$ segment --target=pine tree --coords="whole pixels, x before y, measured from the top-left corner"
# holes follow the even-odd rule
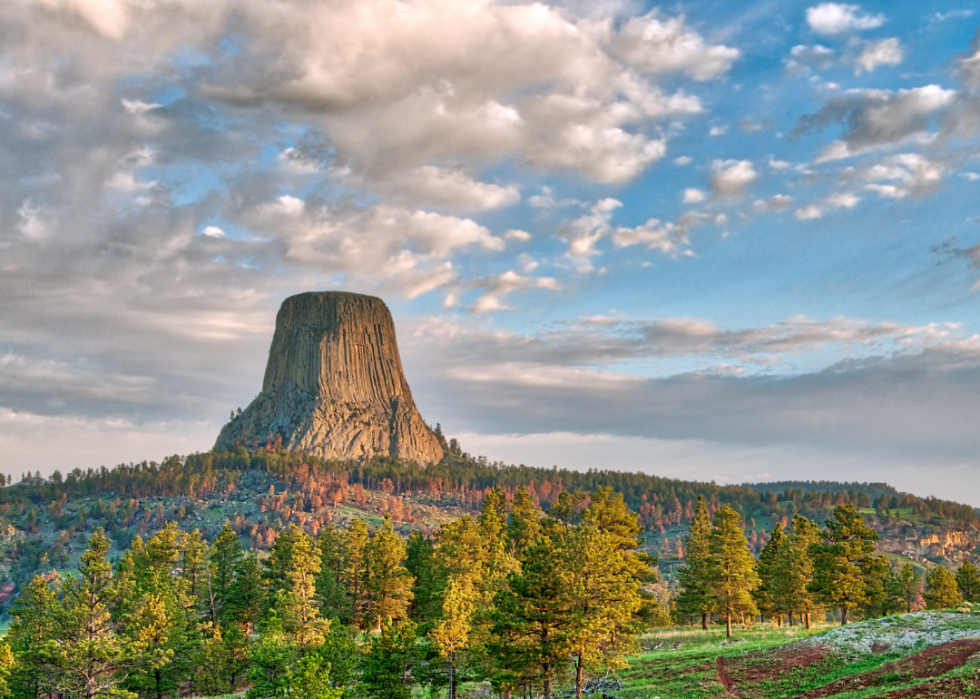
[[[408,620],[398,622],[388,619],[381,626],[380,633],[371,639],[369,650],[364,657],[361,684],[368,695],[377,699],[409,699],[411,695],[411,687],[408,681],[409,674],[417,658],[416,633],[415,625]]]
[[[408,619],[408,607],[412,600],[412,590],[413,580],[411,575],[403,565],[406,549],[405,543],[394,532],[390,518],[387,514],[381,527],[374,532],[364,548],[364,581],[365,605],[361,612],[362,628],[378,629],[383,620],[390,618],[396,621]]]
[[[833,519],[826,521],[826,529],[822,531],[823,541],[811,547],[811,555],[814,561],[814,578],[809,588],[821,602],[841,610],[841,625],[846,625],[850,611],[869,603],[864,564],[874,550],[874,542],[878,540],[878,534],[865,525],[862,517],[853,505],[845,505],[834,508]]]
[[[917,597],[921,584],[920,576],[916,572],[914,566],[910,563],[904,563],[898,577],[901,596],[907,612],[911,612],[913,603]]]
[[[246,636],[251,633],[253,628],[258,624],[264,604],[265,594],[263,583],[261,566],[255,554],[246,555],[236,564],[234,578],[225,601],[225,608],[226,620],[241,625]]]
[[[277,594],[277,607],[286,634],[292,634],[300,647],[315,646],[323,642],[323,636],[329,624],[318,618],[319,603],[316,597],[316,577],[320,570],[320,553],[311,537],[294,525],[291,525],[289,535],[289,555],[282,557],[284,561],[288,560],[284,571],[286,582]]]
[[[541,532],[540,511],[522,485],[515,494],[512,506],[511,516],[507,526],[507,536],[510,543],[512,555],[519,560],[523,559],[524,551],[536,541]]]
[[[456,699],[457,678],[453,675],[459,654],[469,647],[472,628],[471,618],[476,607],[476,595],[473,585],[474,581],[469,578],[455,576],[450,578],[444,597],[441,619],[432,631],[431,636],[441,655],[448,660],[448,675],[449,699]]]
[[[252,686],[246,694],[246,699],[269,699],[283,696],[292,681],[289,672],[298,659],[298,650],[292,638],[285,633],[273,608],[259,626],[260,633],[258,639],[253,643],[249,655],[251,661],[246,675]]]
[[[420,633],[428,633],[441,615],[442,580],[436,569],[435,554],[432,541],[419,530],[412,530],[407,543],[405,566],[414,579],[412,591],[413,598],[409,608],[409,616],[418,627]]]
[[[347,543],[345,533],[331,524],[321,530],[317,543],[321,559],[321,570],[316,579],[317,598],[324,616],[331,619],[338,619],[345,625],[353,623],[353,602],[344,577],[344,571],[347,564]]]
[[[800,614],[808,630],[811,626],[811,615],[820,609],[813,594],[809,589],[813,580],[814,570],[813,561],[810,555],[810,547],[819,542],[821,537],[817,524],[797,513],[793,519],[791,535],[783,538],[773,569],[774,591],[780,609],[788,612],[791,624],[795,614]]]
[[[49,690],[73,696],[94,699],[122,694],[118,686],[126,680],[128,667],[133,659],[110,614],[110,610],[116,601],[116,591],[113,586],[111,565],[105,558],[111,544],[99,527],[90,538],[88,549],[82,554],[78,579],[70,578],[63,582],[63,602],[53,608],[53,627],[51,636],[44,645],[43,653],[48,663],[57,668],[54,685]]]
[[[722,505],[716,512],[712,525],[712,530],[709,542],[709,549],[715,562],[714,575],[709,582],[709,595],[714,609],[720,614],[725,616],[727,637],[731,637],[732,619],[744,615],[754,615],[758,613],[750,593],[759,583],[755,560],[748,548],[748,543],[743,532],[741,516],[728,505]]]
[[[928,573],[926,577],[926,590],[923,595],[926,602],[927,609],[941,609],[954,607],[962,603],[963,599],[960,592],[955,575],[945,566],[939,565]]]
[[[586,666],[623,667],[620,657],[634,650],[635,617],[644,603],[639,591],[641,581],[630,558],[633,551],[620,549],[624,542],[621,530],[604,531],[596,525],[603,519],[586,517],[565,539],[561,557],[570,613],[567,626],[561,631],[575,663],[577,699],[581,699]],[[635,548],[637,538],[630,536]]]
[[[980,602],[980,572],[977,567],[970,560],[964,562],[956,573],[956,579],[958,587],[964,599],[970,603]]]
[[[17,659],[17,664],[11,674],[9,682],[12,694],[17,699],[35,699],[54,686],[53,668],[48,665],[44,651],[46,642],[53,638],[54,628],[53,612],[57,603],[56,596],[42,576],[35,576],[17,598],[10,610],[12,620],[6,639],[9,643]]]
[[[523,550],[523,564],[521,572],[511,574],[508,579],[509,585],[495,596],[495,608],[492,614],[493,623],[488,648],[494,658],[498,671],[497,682],[538,681],[544,686],[544,699],[551,699],[552,683],[568,653],[568,644],[562,633],[568,628],[571,615],[567,577],[563,575],[554,542],[541,536],[537,541]]]
[[[770,538],[760,553],[757,569],[760,581],[759,585],[753,592],[753,598],[764,622],[767,617],[777,618],[782,612],[781,597],[777,592],[778,582],[776,576],[776,561],[785,538],[781,523],[777,522],[773,528]]]
[[[369,530],[366,523],[361,518],[355,518],[347,526],[344,533],[345,568],[341,580],[348,592],[352,606],[351,616],[355,623],[359,623],[363,619],[365,607],[367,603],[364,587],[365,573],[365,548],[369,539]]]
[[[211,578],[211,595],[213,599],[213,620],[223,624],[225,619],[227,603],[235,577],[235,570],[243,556],[242,547],[237,534],[226,525],[216,538],[210,554],[210,561],[213,571]]]
[[[710,551],[711,523],[704,497],[700,495],[690,527],[690,533],[685,538],[685,564],[678,569],[678,578],[682,590],[677,599],[677,609],[681,614],[689,616],[700,616],[703,630],[707,630],[708,616],[713,610],[710,594],[710,582],[715,576],[715,563]]]

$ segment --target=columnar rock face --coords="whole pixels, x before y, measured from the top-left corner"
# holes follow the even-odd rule
[[[285,299],[279,311],[261,394],[221,431],[214,449],[223,450],[258,442],[264,445],[270,436],[281,436],[283,448],[335,459],[392,456],[425,464],[439,461],[444,455],[438,439],[421,418],[403,373],[391,314],[382,299],[358,294],[338,292],[308,292]]]

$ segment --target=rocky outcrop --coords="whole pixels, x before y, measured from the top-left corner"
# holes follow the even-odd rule
[[[977,548],[979,542],[976,533],[960,531],[946,531],[925,536],[912,538],[887,538],[882,540],[879,545],[879,549],[915,558],[936,557],[948,557],[955,558],[956,554],[969,552]]]
[[[283,448],[333,459],[391,456],[424,464],[440,461],[443,454],[439,441],[420,416],[403,373],[391,314],[381,298],[342,292],[309,292],[285,299],[279,311],[261,393],[242,413],[223,427],[214,449],[228,450],[238,445],[266,444],[269,439],[281,438]]]

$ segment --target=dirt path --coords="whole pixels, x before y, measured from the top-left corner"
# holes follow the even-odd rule
[[[726,691],[732,696],[740,699],[738,694],[736,691],[736,684],[728,672],[725,666],[725,662],[723,657],[720,656],[716,658],[716,670],[718,681],[724,686]]]
[[[801,695],[801,699],[816,699],[833,696],[843,692],[884,685],[888,676],[888,682],[905,681],[936,677],[963,665],[971,656],[980,651],[980,639],[961,639],[934,646],[903,659],[889,663],[877,669],[841,679]],[[926,696],[934,696],[927,694],[898,694],[903,697]]]

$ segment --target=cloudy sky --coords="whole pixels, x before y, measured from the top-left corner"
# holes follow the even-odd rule
[[[980,504],[980,12],[963,0],[839,3],[699,0],[660,5],[614,0],[549,5],[453,0],[8,0],[0,4],[0,459],[5,473],[95,466],[209,449],[230,409],[246,406],[259,389],[277,307],[287,295],[306,290],[341,289],[381,295],[393,310],[407,373],[422,414],[477,454],[516,463],[639,470],[677,477],[736,482],[793,478],[886,481],[913,492]]]

